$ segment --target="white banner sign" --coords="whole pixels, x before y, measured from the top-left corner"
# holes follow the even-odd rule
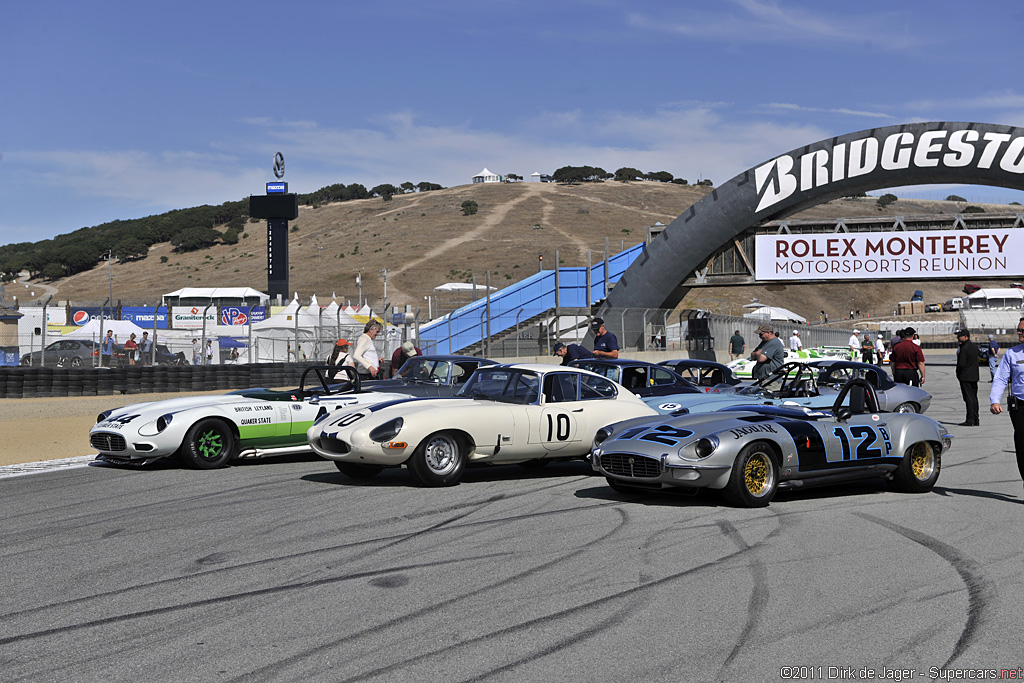
[[[1024,229],[995,229],[809,234],[776,234],[755,236],[755,280],[769,280],[920,279],[940,277],[1016,277],[1024,272]]]
[[[203,307],[177,306],[171,308],[171,324],[174,329],[197,329],[203,327]],[[206,317],[207,328],[212,329],[217,323],[218,308],[212,305],[207,312]]]

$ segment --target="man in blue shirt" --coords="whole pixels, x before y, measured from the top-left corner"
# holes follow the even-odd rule
[[[999,361],[998,357],[1000,346],[998,342],[994,340],[994,335],[988,335],[988,363],[990,371],[990,381],[994,379],[995,374]]]
[[[112,329],[108,329],[106,337],[103,340],[101,344],[101,357],[102,365],[108,367],[112,366],[113,351],[116,340]]]
[[[1020,343],[1005,351],[993,378],[990,394],[990,412],[997,415],[1003,412],[1001,401],[1005,390],[1009,387],[1007,406],[1014,432],[1014,444],[1019,472],[1024,480],[1024,343]],[[1021,318],[1017,326],[1018,341],[1024,340],[1024,318]]]
[[[582,358],[593,358],[594,354],[580,344],[566,344],[558,342],[553,348],[552,355],[562,357],[561,365],[564,366],[575,360]]]
[[[619,346],[615,335],[607,330],[602,318],[595,318],[591,321],[590,326],[595,335],[593,356],[597,358],[612,359],[618,359]]]

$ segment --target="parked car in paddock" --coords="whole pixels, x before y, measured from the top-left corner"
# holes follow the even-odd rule
[[[186,397],[134,404],[100,413],[90,432],[90,445],[99,452],[98,459],[113,464],[142,466],[177,455],[184,463],[199,469],[211,469],[225,466],[234,458],[258,458],[274,455],[310,452],[305,434],[317,416],[338,408],[365,405],[409,397],[404,394],[362,390],[356,372],[350,368],[345,369],[348,379],[342,382],[330,378],[339,368],[330,366],[313,366],[304,371],[298,388],[289,390],[258,388],[240,390],[223,395]]]
[[[484,366],[495,365],[496,361],[478,357],[458,355],[423,355],[412,357],[406,361],[396,376],[387,380],[370,380],[363,383],[363,387],[367,390],[396,392],[425,397],[441,397],[454,396],[477,368]]]
[[[824,359],[837,359],[850,360],[852,352],[848,347],[818,347],[796,351],[786,349],[785,363],[800,362],[807,363]],[[739,359],[728,362],[727,366],[739,379],[750,379],[755,362],[749,359]]]
[[[606,377],[630,390],[634,394],[641,397],[674,394],[699,394],[703,392],[690,382],[669,369],[650,362],[626,359],[606,359],[586,358],[573,361],[567,366],[580,368]]]
[[[849,380],[860,377],[865,379],[875,390],[879,403],[879,410],[886,412],[909,412],[924,413],[929,407],[932,396],[922,388],[895,382],[884,369],[875,365],[853,361],[831,360],[823,360],[808,364],[818,370],[816,381],[820,393],[825,396],[833,392],[837,393]]]
[[[787,363],[770,375],[747,386],[737,387],[723,387],[718,391],[697,396],[687,394],[646,397],[642,399],[662,414],[680,414],[715,411],[731,405],[752,404],[803,406],[814,409],[829,409],[842,385],[852,377],[866,377],[875,387],[881,410],[905,412],[922,412],[929,407],[931,396],[925,391],[893,382],[883,370],[873,365],[851,361],[828,360],[811,363]],[[829,372],[821,373],[825,368],[829,368]]]
[[[99,364],[100,346],[97,342],[87,339],[60,339],[48,345],[43,349],[22,355],[19,365],[26,366],[41,366],[45,362],[45,367],[91,367]]]
[[[720,390],[724,387],[735,387],[740,385],[743,381],[734,374],[732,370],[725,365],[714,361],[688,358],[661,361],[658,364],[671,370],[702,389],[706,394],[716,388]]]
[[[719,490],[734,506],[757,507],[769,505],[778,489],[793,489],[879,477],[888,480],[895,489],[910,492],[929,492],[939,477],[942,456],[951,449],[952,437],[936,420],[913,413],[880,413],[873,386],[860,377],[845,384],[828,411],[777,405],[733,406],[717,412],[670,417],[629,419],[603,428],[597,431],[591,458],[592,466],[614,490],[623,493],[675,488]]]
[[[540,466],[550,460],[586,457],[597,429],[613,421],[654,414],[639,398],[606,377],[574,367],[541,364],[487,365],[474,372],[456,397],[408,399],[338,411],[318,420],[308,431],[309,442],[315,452],[334,463],[342,474],[359,479],[373,477],[386,467],[406,466],[423,486],[446,486],[458,483],[467,464],[483,463],[490,464],[527,463]]]

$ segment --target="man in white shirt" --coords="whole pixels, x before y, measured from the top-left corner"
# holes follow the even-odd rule
[[[875,347],[876,353],[876,364],[881,367],[885,351],[885,344],[882,333],[880,330],[876,337]]]
[[[852,334],[848,341],[848,345],[850,349],[850,359],[855,361],[859,359],[859,355],[861,344],[859,337],[859,329],[854,329]]]
[[[797,330],[794,330],[791,337],[789,339],[789,347],[791,351],[798,351],[802,350],[802,344]]]

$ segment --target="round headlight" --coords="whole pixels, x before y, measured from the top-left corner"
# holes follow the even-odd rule
[[[167,414],[160,416],[157,420],[157,431],[160,432],[164,431],[167,427],[167,426],[171,424],[173,417],[171,414]]]
[[[594,446],[598,445],[611,436],[613,432],[613,426],[607,426],[598,430],[595,435],[594,442]]]
[[[370,431],[369,438],[374,441],[381,442],[389,441],[395,437],[401,429],[404,423],[403,418],[398,417],[379,426]]]
[[[712,436],[704,437],[698,440],[695,446],[695,451],[698,458],[705,458],[711,455],[716,450],[720,443],[718,437],[713,435]]]
[[[100,413],[97,417],[96,421],[97,423],[105,421],[108,417],[112,414],[113,410],[108,410]]]

